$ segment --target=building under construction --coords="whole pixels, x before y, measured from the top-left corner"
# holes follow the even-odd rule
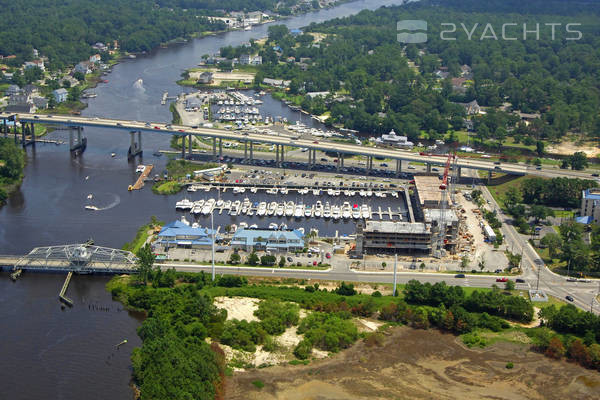
[[[414,189],[412,197],[413,201],[408,201],[409,214],[414,215],[413,220],[406,222],[380,221],[382,222],[369,221],[357,224],[356,255],[381,253],[396,254],[415,254],[432,255],[436,257],[443,257],[448,251],[451,255],[456,253],[460,227],[460,220],[454,209],[454,204],[452,192],[454,185],[448,185],[448,165],[441,181],[439,175],[420,175],[414,177]]]

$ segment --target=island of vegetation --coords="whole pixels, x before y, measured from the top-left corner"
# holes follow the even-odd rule
[[[147,317],[137,332],[144,343],[132,353],[134,380],[143,399],[205,399],[222,398],[226,376],[232,376],[234,368],[253,368],[257,366],[239,355],[263,351],[271,353],[284,352],[279,336],[292,329],[300,336],[282,362],[288,360],[291,364],[308,363],[322,352],[333,353],[347,349],[360,339],[375,345],[382,342],[387,327],[403,323],[420,330],[434,328],[461,336],[465,345],[484,347],[497,340],[508,340],[509,332],[522,332],[532,349],[557,359],[567,357],[587,368],[600,369],[600,318],[588,312],[579,311],[573,305],[551,304],[541,308],[537,327],[527,328],[522,326],[537,318],[532,303],[514,292],[514,282],[508,282],[505,291],[499,288],[474,290],[448,286],[444,283],[429,284],[412,281],[400,288],[398,296],[384,295],[377,290],[367,294],[360,294],[353,284],[343,282],[330,289],[300,280],[290,279],[264,281],[224,275],[212,281],[206,273],[184,273],[154,265],[154,255],[148,245],[138,250],[138,275],[112,278],[107,289],[128,308],[146,313]],[[228,298],[256,299],[255,313],[244,319],[232,319],[221,305]],[[381,328],[370,333],[361,333],[357,327],[357,318],[384,322]]]
[[[4,205],[7,199],[9,194],[18,188],[23,178],[23,171],[25,164],[25,153],[21,147],[15,144],[12,139],[0,138],[0,206]]]

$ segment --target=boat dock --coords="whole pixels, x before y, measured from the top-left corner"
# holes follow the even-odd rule
[[[174,100],[177,98],[173,96],[169,97],[167,91],[165,91],[162,96],[161,101],[161,105],[166,105],[167,100]]]
[[[59,294],[59,300],[71,307],[73,306],[73,301],[65,295],[69,285],[73,272],[69,271]]]
[[[134,184],[129,186],[128,190],[137,190],[141,189],[144,185],[144,183],[145,179],[149,176],[153,168],[153,164],[151,164],[143,166],[143,170],[137,180]]]

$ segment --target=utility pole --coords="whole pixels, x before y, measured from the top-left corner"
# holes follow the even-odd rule
[[[393,281],[393,297],[397,296],[396,295],[397,277],[397,273],[396,275],[397,269],[397,262],[398,258],[396,253],[395,256],[394,268]]]
[[[537,265],[537,278],[536,291],[540,290],[539,289],[540,273],[541,269],[541,265]]]
[[[214,248],[215,244],[215,240],[214,221],[214,216],[213,218],[214,213],[214,209],[212,210],[211,211],[211,227],[212,241],[211,245],[212,261],[212,281],[216,280],[215,279],[215,261],[214,256],[215,258],[215,252]]]

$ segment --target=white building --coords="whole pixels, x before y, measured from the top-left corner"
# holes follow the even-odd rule
[[[587,217],[588,222],[598,223],[600,220],[600,188],[593,188],[582,191],[581,209],[580,212],[581,217]]]
[[[376,143],[381,144],[385,144],[403,148],[410,148],[414,147],[414,143],[408,140],[407,136],[398,136],[393,129],[388,135],[384,134],[379,138],[376,139]]]

